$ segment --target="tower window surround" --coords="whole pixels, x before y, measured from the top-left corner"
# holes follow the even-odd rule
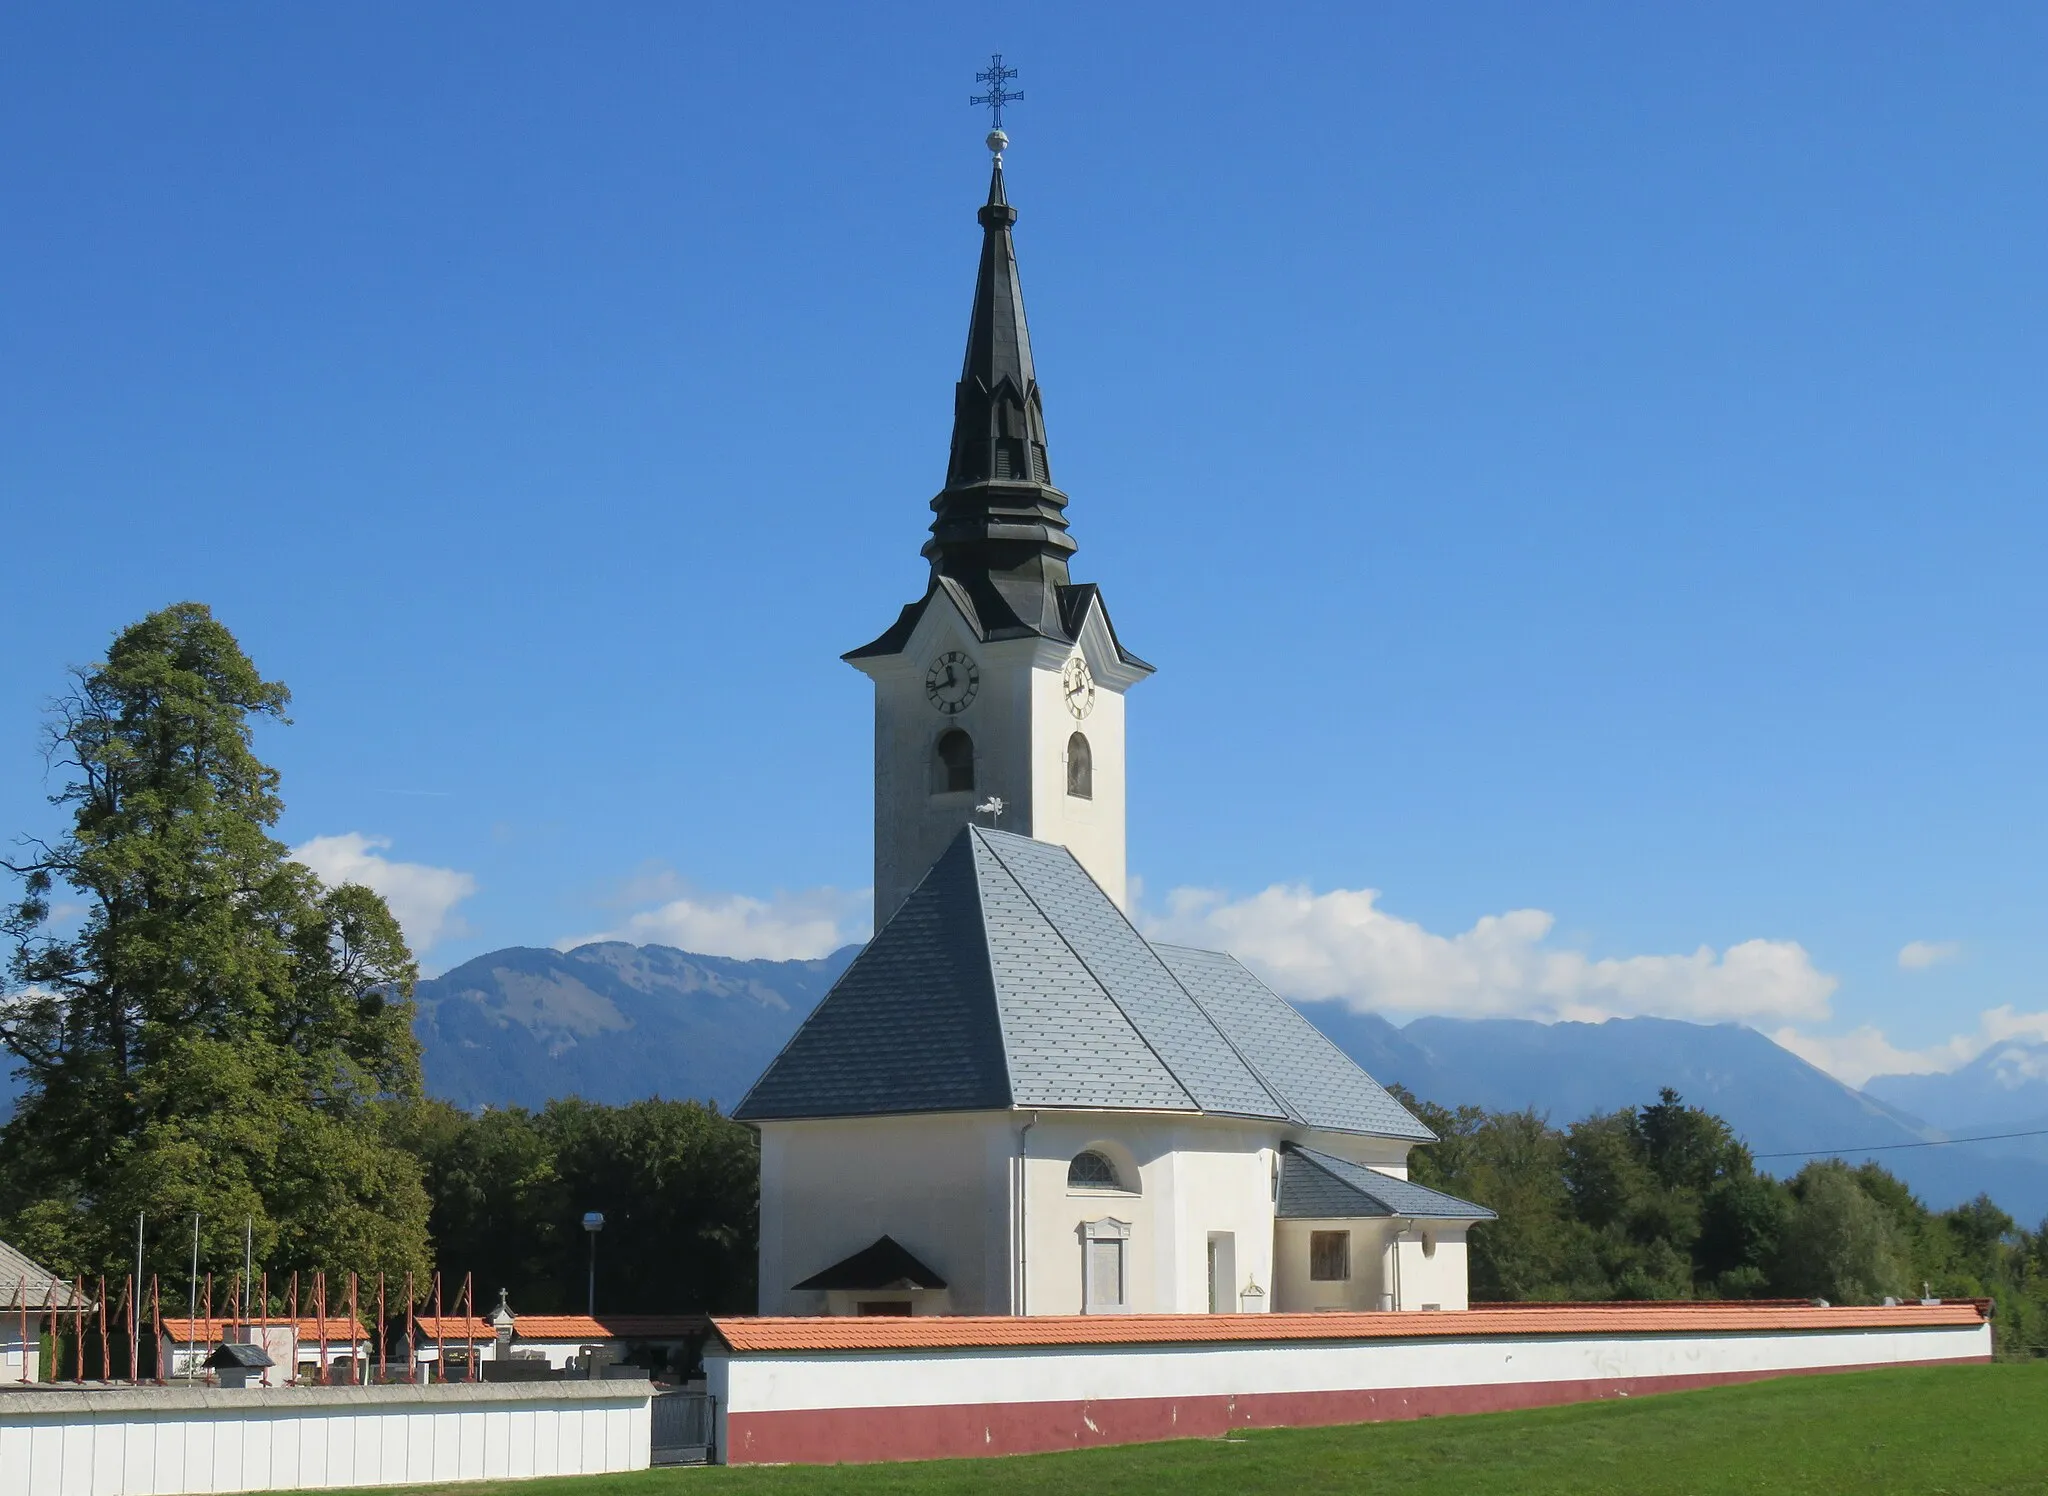
[[[1068,739],[1066,761],[1067,795],[1074,798],[1092,799],[1092,751],[1085,735],[1077,730]]]
[[[968,733],[958,727],[942,732],[934,744],[933,757],[932,794],[971,792],[975,789],[975,757],[973,741]]]

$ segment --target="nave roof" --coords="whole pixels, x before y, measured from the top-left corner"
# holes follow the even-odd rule
[[[1018,1108],[1124,1109],[1237,1116],[1318,1129],[1427,1141],[1434,1135],[1290,1005],[1229,955],[1149,943],[1064,847],[1012,834],[967,826],[819,1005],[734,1112],[743,1121]]]

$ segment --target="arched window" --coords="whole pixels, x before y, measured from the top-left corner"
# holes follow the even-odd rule
[[[1078,798],[1092,799],[1092,754],[1088,741],[1082,733],[1077,731],[1071,735],[1067,747],[1067,795]]]
[[[933,793],[970,792],[975,789],[974,750],[971,738],[965,731],[955,728],[945,732],[936,740],[933,770]]]
[[[1070,1163],[1068,1178],[1068,1188],[1119,1189],[1121,1185],[1114,1164],[1105,1154],[1091,1149],[1076,1155]]]

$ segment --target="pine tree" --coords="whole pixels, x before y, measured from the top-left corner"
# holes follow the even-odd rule
[[[183,602],[123,630],[102,662],[76,670],[48,725],[49,759],[66,777],[51,801],[70,810],[69,831],[55,842],[23,838],[24,855],[0,863],[20,879],[22,892],[0,926],[13,945],[0,1032],[27,1086],[0,1138],[0,1225],[29,1252],[68,1271],[117,1271],[129,1257],[136,1212],[163,1224],[166,1263],[180,1260],[192,1214],[200,1214],[207,1257],[240,1266],[244,1223],[253,1220],[259,1257],[271,1266],[402,1270],[424,1264],[428,1205],[417,1161],[395,1142],[388,1104],[418,1097],[421,1079],[409,998],[417,972],[398,925],[379,895],[358,885],[327,889],[270,834],[282,810],[277,773],[254,754],[255,723],[283,720],[290,694],[260,673],[206,606]],[[84,910],[74,926],[52,904],[57,897]]]

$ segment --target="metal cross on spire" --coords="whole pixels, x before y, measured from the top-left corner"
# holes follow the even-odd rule
[[[1005,82],[1018,76],[1018,69],[1004,67],[1001,54],[992,54],[989,69],[976,73],[976,81],[989,85],[989,92],[970,97],[971,106],[988,106],[991,110],[992,132],[1002,132],[1002,111],[1006,104],[1022,100],[1024,96],[1021,91],[1012,92],[1005,89]]]

